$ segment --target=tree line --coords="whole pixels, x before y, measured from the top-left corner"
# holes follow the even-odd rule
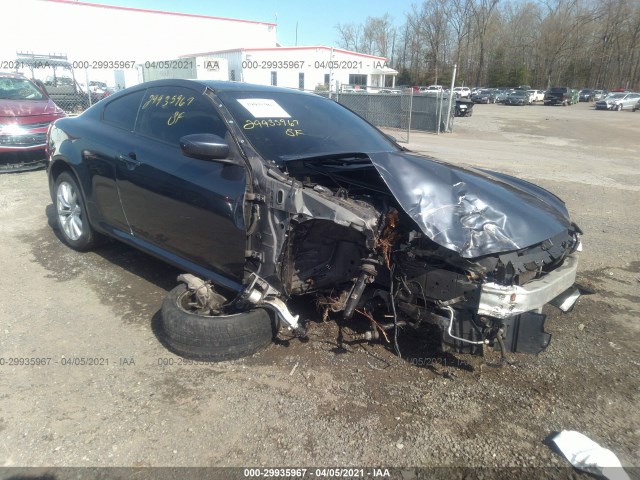
[[[456,85],[485,86],[514,86],[526,84],[536,88],[547,88],[555,85],[612,89],[617,88],[640,90],[640,0],[555,0],[533,1],[473,0],[425,0],[420,4],[413,4],[403,23],[396,23],[389,13],[379,17],[368,17],[363,24],[337,24],[338,45],[342,48],[388,58],[392,67],[400,72],[395,84],[415,85],[450,84],[453,64],[457,65]]]

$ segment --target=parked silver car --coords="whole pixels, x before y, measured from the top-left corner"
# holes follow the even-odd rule
[[[640,93],[628,93],[622,92],[620,93],[614,93],[609,95],[604,99],[596,102],[595,105],[596,109],[603,110],[613,110],[620,111],[624,109],[632,109],[640,98]]]
[[[509,94],[514,90],[511,89],[497,89],[496,92],[496,103],[504,103]]]

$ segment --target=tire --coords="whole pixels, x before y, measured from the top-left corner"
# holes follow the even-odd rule
[[[100,234],[96,233],[90,225],[83,195],[74,176],[68,172],[63,172],[57,178],[54,185],[56,217],[56,223],[64,242],[73,249],[80,251],[86,251],[91,249],[101,242],[103,238]]]
[[[615,110],[618,111],[622,111],[622,105],[620,104],[616,106]]]
[[[185,284],[180,284],[168,293],[162,305],[160,319],[164,340],[171,350],[184,357],[216,362],[236,359],[251,355],[271,343],[277,332],[277,322],[271,312],[263,308],[259,308],[230,315],[214,316],[199,315],[186,310],[183,306],[188,300],[190,294]]]

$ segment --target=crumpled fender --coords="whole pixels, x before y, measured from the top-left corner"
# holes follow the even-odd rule
[[[472,258],[514,250],[518,250],[544,241],[570,228],[571,222],[565,204],[551,193],[530,183],[501,173],[455,166],[424,156],[401,152],[369,153],[371,161],[402,208],[417,224],[421,231],[437,244],[457,252],[464,258]]]

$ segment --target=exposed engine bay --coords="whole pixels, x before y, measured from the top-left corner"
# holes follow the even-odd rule
[[[264,171],[263,195],[252,197],[247,268],[249,288],[244,293],[245,299],[257,304],[279,298],[280,304],[271,306],[291,329],[302,332],[302,326],[281,300],[300,295],[314,295],[324,318],[337,315],[347,319],[357,314],[370,320],[371,328],[362,338],[372,341],[386,336],[384,332],[394,329],[418,329],[427,324],[439,326],[442,336],[442,349],[479,354],[485,344],[498,345],[502,351],[538,353],[547,347],[551,336],[544,332],[543,305],[553,300],[565,309],[571,308],[579,294],[573,286],[576,264],[567,260],[580,246],[580,229],[571,222],[559,233],[524,248],[518,248],[517,240],[507,232],[508,223],[499,218],[504,212],[488,212],[478,208],[484,201],[466,192],[464,182],[453,183],[461,197],[457,205],[435,205],[436,216],[449,208],[449,218],[473,203],[472,211],[460,214],[460,224],[471,231],[470,240],[456,251],[450,247],[462,237],[453,231],[446,241],[436,242],[447,225],[426,222],[424,210],[417,212],[409,202],[401,202],[397,190],[407,186],[400,183],[390,186],[389,178],[367,156],[354,154],[346,162],[344,158],[305,159],[289,161],[279,169]],[[492,244],[498,252],[484,253]]]

